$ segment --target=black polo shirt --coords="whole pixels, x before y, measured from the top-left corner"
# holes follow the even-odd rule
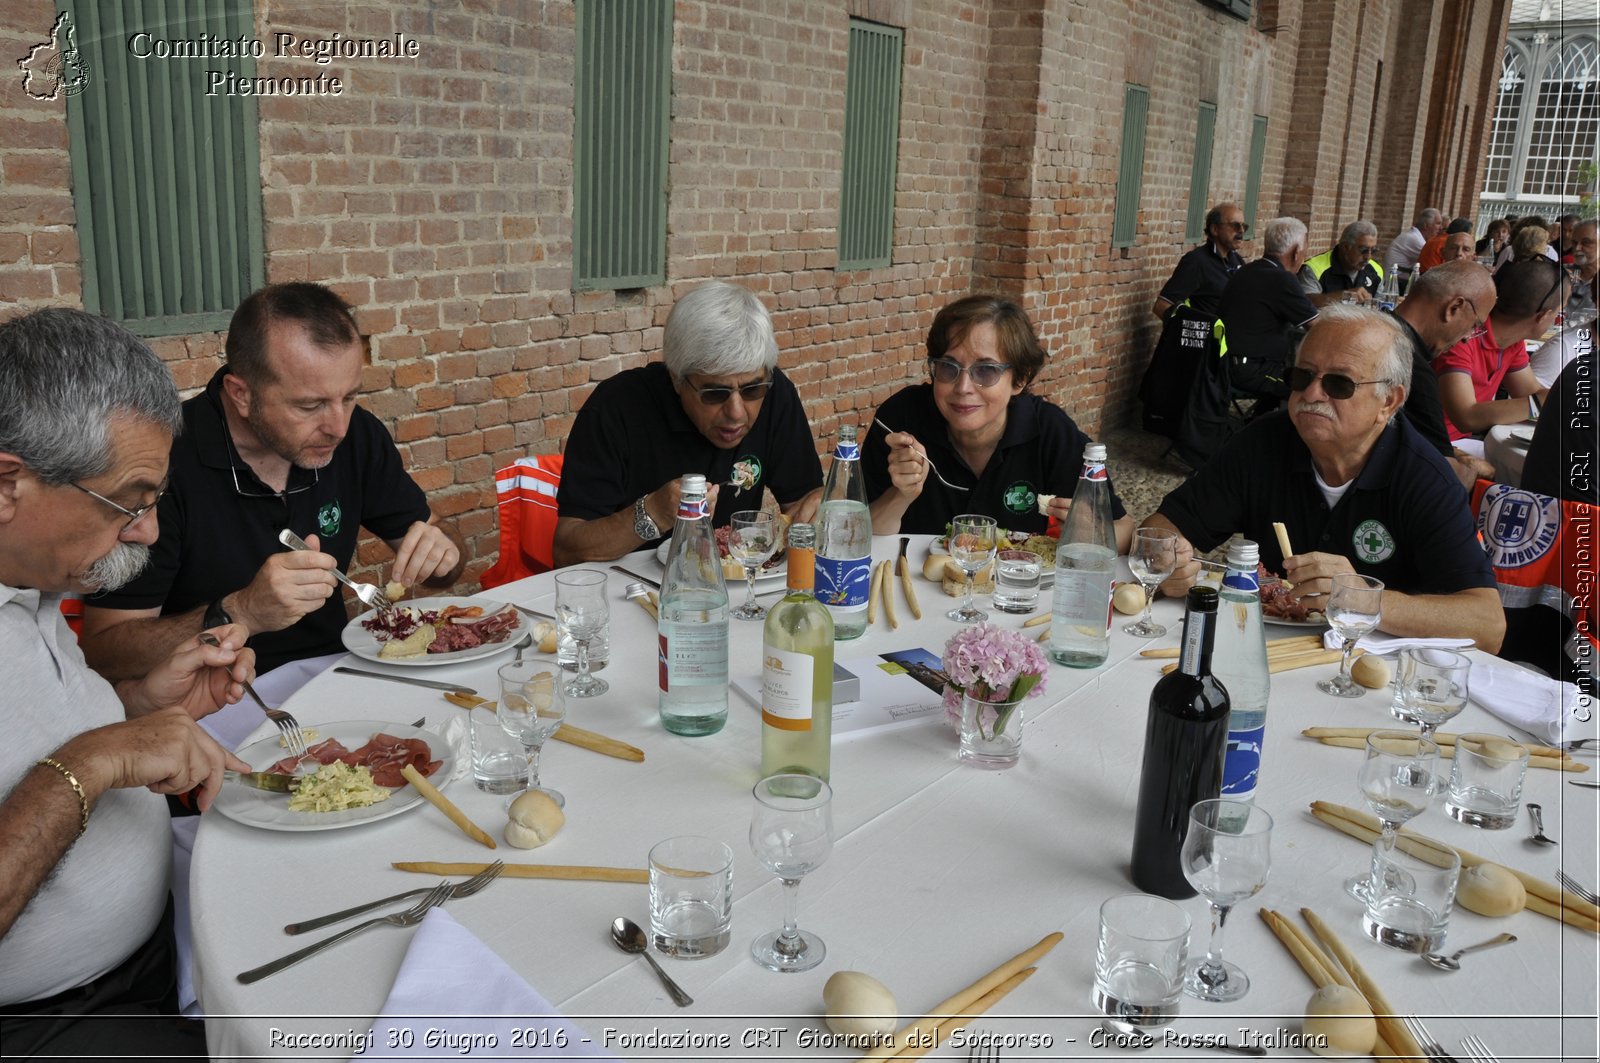
[[[1289,329],[1303,326],[1318,315],[1317,308],[1309,301],[1296,276],[1289,273],[1275,258],[1265,257],[1246,264],[1232,276],[1219,301],[1219,314],[1225,325],[1227,350],[1232,357],[1257,358],[1280,365],[1288,365],[1292,351]]]
[[[1445,425],[1438,378],[1432,366],[1432,354],[1416,331],[1404,317],[1396,313],[1395,319],[1404,329],[1411,343],[1413,353],[1411,379],[1403,409],[1406,418],[1421,437],[1445,457],[1452,457],[1454,453]]]
[[[1037,500],[1040,493],[1071,497],[1082,471],[1084,449],[1090,440],[1061,408],[1027,391],[1010,399],[1001,441],[980,477],[966,466],[951,442],[946,421],[936,406],[931,383],[909,386],[886,400],[875,416],[896,431],[913,434],[945,479],[959,485],[973,485],[969,492],[949,487],[931,473],[901,520],[903,534],[945,534],[947,522],[964,512],[993,516],[1002,528],[1033,533],[1045,532],[1049,519],[1039,514]],[[870,501],[891,488],[887,468],[889,449],[884,428],[876,422],[869,430],[863,447],[862,464]],[[1125,516],[1125,509],[1112,488],[1113,517]]]
[[[1493,572],[1476,535],[1468,497],[1440,455],[1402,418],[1396,418],[1380,435],[1363,470],[1331,511],[1317,485],[1311,455],[1285,411],[1259,418],[1229,440],[1212,461],[1164,498],[1160,510],[1200,552],[1212,550],[1237,531],[1260,544],[1262,563],[1282,574],[1283,560],[1271,523],[1285,522],[1292,547],[1303,553],[1322,552],[1346,556],[1358,573],[1374,576],[1393,589],[1413,594],[1447,594],[1471,588],[1495,586]]]
[[[1221,295],[1232,275],[1245,264],[1238,252],[1229,252],[1225,258],[1218,254],[1213,244],[1208,241],[1182,256],[1167,283],[1160,293],[1160,297],[1176,306],[1187,300],[1190,306],[1202,313],[1215,317]]]
[[[1354,275],[1347,274],[1338,261],[1337,248],[1328,253],[1330,257],[1329,263],[1316,278],[1323,293],[1332,293],[1359,288],[1365,290],[1372,297],[1376,298],[1382,279],[1370,258],[1366,259]]]
[[[1592,349],[1569,362],[1550,389],[1526,457],[1520,485],[1523,489],[1570,501],[1600,504],[1600,434],[1596,414],[1600,396],[1596,354]]]
[[[639,498],[688,473],[703,473],[710,484],[723,484],[713,518],[715,526],[726,525],[735,511],[759,507],[762,488],[769,487],[781,506],[794,502],[822,485],[822,473],[811,431],[796,388],[781,371],[774,369],[772,385],[749,432],[738,445],[726,451],[715,446],[688,418],[664,364],[658,362],[621,373],[599,384],[578,413],[564,450],[564,463],[557,500],[559,516],[595,520],[632,507]],[[758,477],[753,487],[738,490],[727,485],[735,462],[748,462]]]
[[[90,599],[89,605],[114,609],[161,609],[161,616],[180,614],[249,585],[268,556],[285,550],[276,537],[286,527],[302,537],[318,534],[321,550],[335,557],[341,570],[348,568],[362,526],[386,542],[400,539],[414,522],[429,520],[430,510],[424,493],[406,473],[391,437],[376,416],[357,406],[347,432],[327,467],[314,471],[292,466],[284,494],[274,494],[238,456],[228,436],[220,398],[225,367],[214,375],[204,392],[183,403],[184,430],[172,446],[169,471],[170,487],[158,506],[159,538],[152,547],[149,567],[123,588]],[[341,651],[340,632],[349,619],[342,594],[336,591],[322,606],[285,630],[255,634],[247,644],[257,652],[257,672],[265,672],[286,662]]]

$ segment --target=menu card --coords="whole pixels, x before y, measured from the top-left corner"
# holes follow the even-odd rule
[[[858,677],[860,682],[860,698],[846,703],[834,703],[832,733],[834,738],[870,731],[944,719],[942,692],[946,677],[938,654],[923,648],[911,648],[880,655],[845,659],[836,662]],[[761,701],[762,676],[758,672],[733,676],[731,685],[758,713]]]

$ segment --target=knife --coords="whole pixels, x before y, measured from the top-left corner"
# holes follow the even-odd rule
[[[225,770],[225,779],[238,782],[249,787],[280,793],[292,792],[292,785],[298,777],[285,774],[266,772],[237,773]]]
[[[634,579],[640,580],[659,591],[661,588],[661,584],[658,580],[647,577],[631,571],[618,565],[612,565],[609,567],[613,570],[626,575]]]
[[[341,673],[385,680],[393,682],[414,685],[437,690],[476,696],[477,690],[461,684],[446,683],[415,678],[390,675],[357,669],[345,666],[336,666],[333,671]]]
[[[530,617],[555,623],[558,622],[555,617],[521,605],[514,605],[514,608],[520,612]]]
[[[1600,789],[1600,783],[1574,780],[1569,780],[1569,784],[1581,787],[1593,789]]]

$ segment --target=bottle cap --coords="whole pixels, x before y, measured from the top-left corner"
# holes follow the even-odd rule
[[[686,497],[692,495],[705,496],[707,489],[706,477],[702,474],[684,474],[680,480],[681,494]]]
[[[1093,442],[1085,446],[1084,455],[1085,462],[1105,462],[1107,459],[1107,452],[1105,444]]]
[[[794,523],[789,526],[787,539],[789,548],[814,549],[816,538],[814,525],[810,523]]]
[[[1230,542],[1227,557],[1227,566],[1231,569],[1247,569],[1253,572],[1259,563],[1259,547],[1257,543],[1248,539],[1236,538]]]
[[[1218,604],[1218,594],[1215,588],[1207,586],[1195,586],[1188,590],[1186,598],[1186,609],[1195,612],[1216,612]]]

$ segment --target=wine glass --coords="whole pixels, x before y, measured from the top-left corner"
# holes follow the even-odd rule
[[[1320,681],[1317,685],[1320,690],[1339,697],[1360,697],[1366,693],[1366,689],[1349,678],[1349,667],[1353,649],[1360,638],[1376,629],[1381,616],[1381,602],[1384,584],[1376,578],[1353,573],[1343,573],[1333,577],[1326,613],[1329,624],[1344,641],[1340,672],[1336,677]]]
[[[1226,1002],[1240,999],[1249,989],[1249,979],[1237,965],[1222,960],[1222,938],[1226,919],[1233,906],[1259,892],[1266,883],[1271,863],[1272,817],[1254,804],[1215,798],[1195,803],[1190,812],[1188,829],[1181,851],[1181,865],[1186,880],[1209,901],[1212,915],[1212,934],[1205,957],[1189,961],[1184,982],[1184,993],[1203,1001]]]
[[[1136,530],[1128,558],[1131,571],[1146,593],[1144,611],[1140,619],[1123,627],[1123,631],[1143,638],[1154,638],[1167,634],[1168,628],[1152,621],[1151,611],[1154,591],[1176,568],[1178,535],[1175,531],[1156,527],[1143,527]]]
[[[566,715],[565,701],[554,674],[548,666],[530,661],[504,665],[498,671],[501,695],[496,712],[501,728],[510,736],[522,743],[528,760],[527,790],[539,790],[564,808],[564,795],[541,784],[539,774],[539,756],[545,742],[562,724]]]
[[[764,618],[768,610],[756,603],[755,590],[755,572],[772,557],[777,547],[776,517],[771,511],[749,510],[733,513],[730,524],[729,553],[744,568],[747,582],[747,598],[743,604],[730,612],[730,616],[743,620],[758,620]]]
[[[1397,709],[1392,705],[1391,712],[1399,718],[1419,724],[1422,738],[1431,740],[1437,727],[1458,715],[1464,708],[1468,698],[1470,661],[1465,655],[1455,651],[1433,647],[1413,647],[1401,653],[1398,663],[1397,689],[1400,695],[1401,707]]]
[[[797,926],[797,893],[801,878],[824,862],[833,847],[832,792],[827,782],[806,774],[777,774],[761,780],[753,789],[755,803],[749,835],[752,853],[782,880],[786,912],[782,929],[762,934],[752,944],[752,956],[761,965],[777,972],[796,972],[811,969],[822,961],[827,950],[822,940],[813,933],[802,933]]]
[[[965,514],[954,517],[949,538],[949,552],[965,575],[965,597],[963,605],[946,613],[947,618],[962,623],[973,623],[988,619],[988,614],[976,608],[973,599],[975,574],[994,560],[998,545],[998,527],[995,518],[974,514]]]
[[[1381,835],[1376,844],[1390,844],[1402,825],[1425,810],[1436,790],[1438,782],[1435,770],[1439,759],[1439,746],[1431,740],[1406,731],[1373,731],[1366,740],[1364,760],[1358,774],[1358,782],[1368,806],[1381,821]],[[1369,876],[1359,875],[1346,880],[1345,889],[1353,897],[1365,901]]]
[[[556,613],[558,619],[571,635],[576,646],[576,674],[566,685],[564,691],[568,696],[583,698],[599,696],[609,689],[608,682],[592,675],[589,670],[589,643],[604,630],[608,622],[609,612],[605,594],[607,578],[605,573],[594,569],[576,569],[556,573],[557,592]]]

